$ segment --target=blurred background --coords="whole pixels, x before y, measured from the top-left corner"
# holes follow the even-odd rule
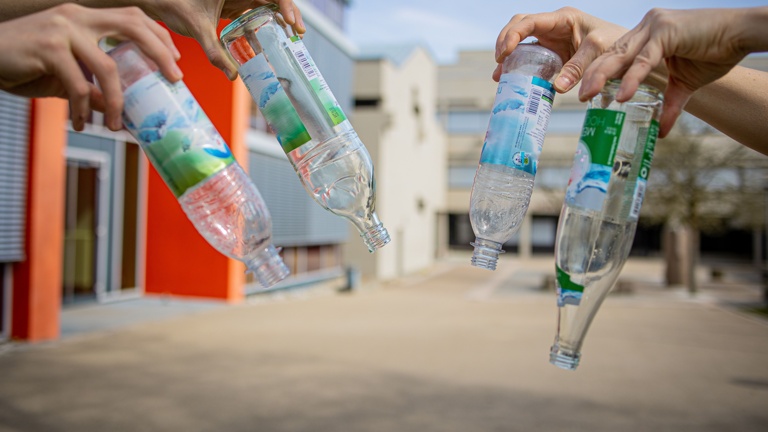
[[[503,247],[507,251],[495,274],[470,267],[469,196],[496,90],[494,44],[500,30],[514,14],[554,11],[566,2],[297,0],[307,26],[306,46],[374,160],[377,184],[377,212],[393,238],[391,244],[370,255],[350,223],[321,209],[307,194],[241,81],[231,82],[209,63],[195,41],[175,36],[186,82],[260,190],[272,214],[275,243],[293,274],[270,294],[260,294],[240,263],[219,255],[198,235],[128,132],[110,132],[96,113],[83,133],[74,132],[67,120],[66,101],[24,99],[0,92],[0,431],[113,430],[436,430],[766,430],[768,426],[768,328],[766,318],[766,228],[768,224],[768,158],[744,147],[692,116],[683,115],[670,136],[659,143],[630,261],[587,338],[584,365],[575,373],[562,372],[547,363],[547,351],[557,326],[552,274],[557,221],[585,111],[574,90],[556,98],[531,204],[519,234]],[[583,1],[572,6],[631,29],[650,8],[753,7],[765,1],[723,1]],[[768,55],[745,58],[743,65],[768,72]]]

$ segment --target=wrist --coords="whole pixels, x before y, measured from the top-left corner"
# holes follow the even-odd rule
[[[147,15],[154,20],[159,20],[160,16],[161,16],[160,12],[164,6],[165,0],[117,0],[112,3],[114,4],[123,7],[133,6],[138,7]]]
[[[747,54],[754,52],[761,52],[768,51],[768,6],[749,8],[743,10],[743,24],[744,34],[740,45],[744,48]]]

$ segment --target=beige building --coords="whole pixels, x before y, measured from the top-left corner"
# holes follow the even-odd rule
[[[440,224],[445,225],[446,143],[445,135],[437,120],[437,67],[430,53],[420,45],[362,49],[355,67],[353,93],[356,104],[350,120],[370,153],[374,162],[377,185],[377,213],[390,234],[393,242],[373,254],[368,253],[353,227],[344,251],[345,264],[360,268],[363,277],[384,280],[416,272],[433,264],[441,241],[439,233],[447,230]]]

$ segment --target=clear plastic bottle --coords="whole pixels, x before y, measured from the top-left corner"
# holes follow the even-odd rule
[[[123,117],[126,128],[138,141],[151,162],[178,200],[186,214],[203,237],[215,248],[226,256],[243,261],[264,288],[270,287],[286,277],[289,273],[271,240],[271,219],[267,208],[256,187],[233,157],[228,147],[183,82],[172,84],[165,80],[154,63],[149,59],[132,43],[125,42],[110,50],[109,54],[117,64],[125,99]]]
[[[560,216],[555,249],[558,315],[557,333],[550,354],[550,362],[564,369],[574,370],[579,365],[582,344],[587,331],[602,302],[615,283],[630,252],[645,191],[658,133],[658,120],[661,114],[662,96],[658,89],[642,84],[631,100],[623,103],[616,102],[614,98],[621,82],[613,80],[608,82],[601,92],[590,101],[581,136],[575,156],[565,200]]]
[[[552,82],[564,64],[558,55],[542,46],[534,44],[520,44],[503,62],[501,76],[493,108],[471,194],[470,207],[470,220],[476,237],[471,264],[480,268],[495,270],[499,254],[503,252],[502,247],[519,229],[529,205],[539,158],[548,124],[555,94]]]
[[[302,41],[285,22],[274,4],[255,9],[241,16],[222,31],[221,39],[235,61],[240,65],[239,74],[277,138],[310,196],[324,208],[351,221],[359,231],[371,253],[389,243],[390,237],[375,213],[375,184],[373,166],[369,155],[312,59]]]

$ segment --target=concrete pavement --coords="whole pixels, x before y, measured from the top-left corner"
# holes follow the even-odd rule
[[[622,272],[630,293],[610,295],[587,335],[581,366],[576,372],[561,371],[548,363],[548,351],[555,333],[556,307],[553,293],[539,290],[543,276],[551,272],[551,259],[518,260],[506,256],[495,273],[469,267],[467,255],[449,258],[427,272],[344,295],[323,289],[253,298],[239,306],[206,308],[98,331],[79,332],[54,343],[16,346],[0,354],[0,431],[387,431],[754,431],[768,431],[768,321],[739,311],[737,306],[759,301],[761,288],[744,272],[728,273],[723,281],[702,283],[702,292],[692,298],[681,289],[662,289],[659,261],[632,260]]]

